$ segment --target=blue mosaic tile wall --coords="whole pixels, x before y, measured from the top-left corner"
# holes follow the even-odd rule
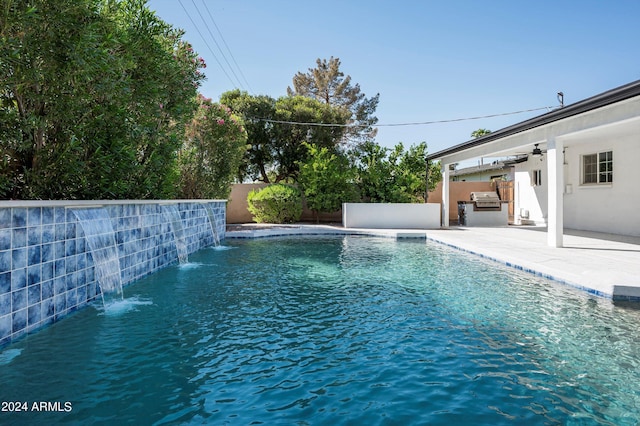
[[[100,288],[97,282],[92,256],[70,202],[69,206],[3,207],[0,203],[0,346],[61,318],[100,296]],[[163,214],[161,203],[125,203],[103,205],[111,220],[117,248],[123,287],[178,260],[176,245],[171,226]],[[188,254],[214,244],[207,207],[213,214],[218,239],[224,239],[226,219],[226,201],[211,201],[207,202],[177,202]]]

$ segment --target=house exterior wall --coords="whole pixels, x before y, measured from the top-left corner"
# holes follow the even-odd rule
[[[638,187],[640,180],[640,168],[637,163],[640,158],[640,136],[635,134],[618,134],[614,137],[574,139],[566,143],[564,162],[564,190],[563,199],[565,228],[636,236],[640,236],[640,191]],[[548,215],[547,201],[548,193],[548,184],[546,156],[541,161],[530,156],[529,161],[516,165],[515,182],[516,200],[515,207],[516,219],[523,208],[529,211],[529,220],[539,224],[546,224]],[[582,156],[604,151],[613,151],[613,183],[582,185]],[[532,172],[537,169],[541,171],[542,184],[538,186],[532,185]]]
[[[483,173],[477,173],[458,176],[455,176],[453,179],[454,182],[482,182],[482,181],[486,182],[491,180],[491,176],[492,176],[498,173],[482,172]]]
[[[636,236],[640,236],[640,191],[638,186],[640,182],[640,168],[637,163],[640,158],[640,134],[627,134],[567,147],[565,151],[565,179],[564,206],[564,226],[568,228]],[[581,184],[581,156],[604,151],[613,151],[613,182],[609,184],[599,184],[585,185]]]
[[[640,155],[640,80],[638,80],[584,100],[491,133],[482,137],[427,156],[427,160],[439,159],[445,171],[452,164],[464,162],[476,158],[516,155],[532,151],[535,147],[548,152],[544,157],[540,168],[542,180],[541,185],[535,186],[531,184],[531,171],[538,168],[532,159],[516,166],[515,188],[515,202],[516,224],[519,219],[518,213],[523,209],[529,210],[531,220],[548,224],[548,246],[562,247],[563,228],[570,228],[635,236],[640,236],[640,216],[636,213],[640,207],[637,187],[640,170],[638,163]],[[613,151],[613,181],[609,184],[583,185],[581,179],[583,155]]]
[[[547,217],[547,200],[548,194],[547,185],[548,181],[546,159],[544,156],[542,160],[530,158],[528,161],[516,165],[516,170],[514,179],[515,183],[515,202],[514,206],[515,220],[517,223],[527,219],[521,215],[523,209],[529,212],[528,220],[540,224],[545,224]],[[541,185],[534,185],[532,181],[532,176],[535,170],[540,170],[542,183]]]
[[[498,179],[502,177],[507,180],[513,180],[513,173],[510,167],[509,169],[498,169],[482,171],[454,176],[453,175],[452,181],[457,182],[487,182],[493,179]]]

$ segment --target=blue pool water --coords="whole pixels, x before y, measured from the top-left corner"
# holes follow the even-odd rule
[[[205,249],[190,256],[190,264],[170,267],[125,288],[125,301],[109,309],[87,308],[0,351],[0,402],[28,402],[29,412],[0,412],[0,424],[277,424],[456,425],[637,424],[640,420],[640,312],[631,305],[623,306],[432,243],[358,237],[302,238],[227,242],[228,250]],[[32,403],[59,402],[60,411],[32,412]]]

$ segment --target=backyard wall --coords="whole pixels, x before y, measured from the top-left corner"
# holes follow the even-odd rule
[[[436,229],[440,228],[440,222],[441,214],[439,205],[431,203],[343,203],[343,226],[347,228],[395,229]]]
[[[253,222],[252,215],[248,212],[247,196],[250,191],[254,189],[262,189],[270,184],[257,183],[255,184],[233,184],[227,207],[226,219],[228,224],[245,223],[249,223]],[[457,221],[457,201],[468,201],[470,198],[470,193],[474,191],[495,191],[495,185],[491,182],[450,182],[450,201],[449,203],[450,221]],[[442,182],[439,182],[434,191],[428,193],[428,203],[442,203]],[[342,222],[342,210],[330,214],[324,213],[320,214],[320,221],[338,223]],[[316,220],[314,213],[305,207],[303,213],[301,220],[311,222]]]
[[[236,184],[232,185],[232,189],[227,206],[227,211],[226,215],[227,223],[231,224],[244,223],[249,223],[253,222],[252,216],[248,209],[247,196],[250,191],[256,189],[258,190],[270,185],[265,183],[253,183],[249,184]],[[321,213],[319,216],[319,222],[327,222],[340,223],[342,219],[342,213],[340,211],[333,213]],[[303,212],[301,217],[301,221],[310,222],[315,222],[316,220],[314,213],[303,205]]]
[[[108,213],[115,241],[123,286],[178,261],[177,248],[171,222],[163,212],[163,205],[174,204],[179,212],[186,251],[191,253],[214,243],[215,238],[210,225],[209,211],[213,217],[218,238],[223,239],[225,232],[225,200],[182,200],[176,201],[14,201],[0,202],[0,347],[16,338],[61,318],[101,296],[91,251],[73,209],[95,207],[103,209]]]

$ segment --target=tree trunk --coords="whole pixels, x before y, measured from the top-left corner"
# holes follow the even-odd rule
[[[264,164],[260,164],[259,166],[261,175],[262,177],[262,181],[265,183],[270,183],[270,182],[265,169]]]

